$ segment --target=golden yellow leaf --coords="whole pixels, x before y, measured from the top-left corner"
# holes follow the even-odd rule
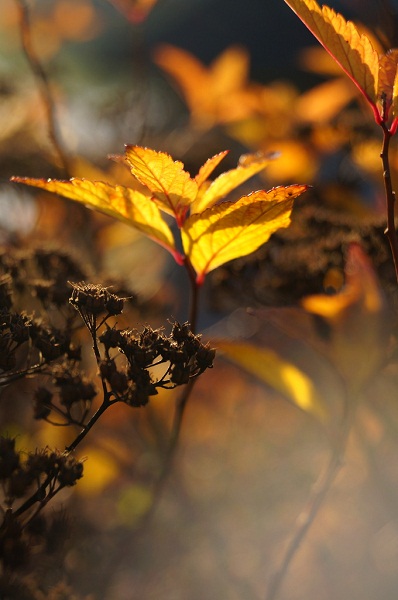
[[[189,173],[184,170],[184,165],[179,161],[175,161],[166,153],[138,146],[127,145],[125,151],[125,158],[131,169],[133,175],[152,192],[154,198],[160,209],[175,217],[178,225],[181,226],[190,206],[197,196],[198,186],[195,180],[191,178]]]
[[[198,173],[195,177],[195,180],[200,188],[208,179],[211,174],[218,165],[224,158],[228,153],[228,151],[223,151],[213,156],[206,161],[200,168]]]
[[[313,179],[318,167],[318,158],[306,144],[299,140],[286,138],[278,141],[278,149],[280,152],[279,160],[271,161],[267,169],[267,179],[272,184],[277,185],[299,180],[309,180]]]
[[[203,282],[206,274],[217,267],[235,258],[247,255],[267,241],[271,234],[281,227],[287,227],[290,222],[290,215],[293,204],[293,199],[303,193],[308,187],[304,185],[291,186],[274,188],[267,192],[262,190],[243,197],[236,202],[225,202],[211,207],[202,213],[193,215],[187,219],[181,231],[184,250],[197,274],[197,280],[199,284]]]
[[[199,198],[193,204],[191,212],[198,213],[210,207],[220,200],[224,198],[233,190],[251,177],[264,169],[268,164],[270,160],[270,156],[265,156],[261,154],[249,154],[241,157],[237,168],[225,172],[215,179]]]
[[[329,53],[325,52],[323,47],[317,46],[309,46],[300,51],[298,59],[298,63],[301,68],[307,71],[330,77],[342,76],[341,68],[332,57]]]
[[[393,88],[393,100],[392,104],[393,112],[395,119],[395,125],[398,115],[398,70],[397,70],[394,81]]]
[[[249,55],[247,50],[240,46],[230,46],[221,54],[215,59],[212,65],[212,70],[213,89],[215,94],[224,95],[230,94],[244,87],[247,83],[249,71]]]
[[[204,101],[204,95],[208,90],[209,81],[207,68],[195,57],[187,51],[167,44],[164,44],[156,49],[154,56],[155,63],[175,79],[183,94],[190,109],[194,112],[198,111],[201,112]]]
[[[306,373],[289,361],[284,359],[272,350],[245,342],[240,342],[217,340],[217,349],[224,353],[229,359],[280,393],[301,409],[312,414],[324,422],[327,415],[327,410],[313,383]]]
[[[386,110],[387,114],[393,98],[393,90],[395,78],[397,73],[398,57],[398,49],[392,49],[380,57],[379,83],[378,90],[378,97],[382,99],[384,98],[386,103]]]
[[[396,95],[396,81],[398,74],[398,49],[392,49],[380,57],[379,89],[378,91],[382,104],[382,110],[384,110],[384,117],[387,121],[387,118],[392,104],[393,108],[393,112],[394,116],[397,116]]]
[[[204,128],[212,127],[216,123],[228,123],[244,119],[248,117],[258,110],[261,103],[261,86],[250,85],[249,78],[249,55],[245,49],[235,46],[229,47],[208,66],[204,65],[188,52],[169,45],[162,45],[156,51],[154,57],[156,63],[174,79],[181,90],[191,113],[192,120],[197,127]]]
[[[379,58],[368,37],[360,33],[353,23],[345,20],[343,16],[327,6],[320,7],[315,0],[284,0],[287,3],[334,59],[352,80],[371,105],[377,122],[380,122],[380,115],[376,105],[378,96]]]
[[[316,295],[305,298],[302,302],[304,308],[309,312],[317,315],[323,319],[330,329],[330,340],[331,358],[343,376],[346,383],[355,392],[363,386],[383,362],[383,358],[386,348],[387,324],[384,298],[375,274],[369,260],[358,244],[352,244],[349,248],[346,265],[346,284],[337,295]]]
[[[181,258],[175,248],[174,240],[171,230],[163,218],[156,204],[147,196],[141,192],[117,185],[112,185],[98,181],[94,182],[83,179],[73,179],[66,181],[13,177],[12,181],[36,187],[55,193],[83,204],[92,209],[97,210],[128,224],[134,227],[151,238],[171,252],[171,253],[179,263]]]
[[[296,104],[295,109],[295,114],[301,120],[307,123],[330,123],[355,96],[356,89],[352,83],[347,78],[342,76],[322,83],[306,92],[301,95]]]

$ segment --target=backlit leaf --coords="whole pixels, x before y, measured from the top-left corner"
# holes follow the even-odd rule
[[[235,92],[241,88],[247,83],[249,72],[249,56],[248,52],[245,48],[238,46],[230,46],[213,61],[212,68],[213,90],[220,95],[224,95]]]
[[[324,421],[327,414],[327,410],[310,378],[301,370],[289,361],[284,359],[272,350],[254,345],[246,342],[240,342],[217,340],[217,349],[226,354],[227,358],[235,363],[280,393],[301,409],[314,415]]]
[[[125,151],[125,158],[131,169],[132,174],[151,191],[160,209],[175,217],[178,225],[181,226],[189,207],[196,197],[198,190],[198,186],[195,180],[191,178],[189,173],[184,170],[184,165],[179,161],[175,161],[166,153],[138,146],[127,145]]]
[[[206,274],[217,267],[231,260],[251,253],[268,240],[271,234],[281,227],[287,227],[290,222],[290,215],[293,204],[293,199],[303,193],[308,187],[304,185],[291,186],[274,188],[267,192],[262,190],[243,197],[236,202],[225,202],[211,207],[202,213],[193,215],[187,219],[181,232],[184,250],[196,272],[198,283],[202,283]]]
[[[346,283],[341,292],[335,295],[314,295],[306,298],[301,302],[307,311],[316,315],[324,321],[330,331],[329,336],[332,361],[339,370],[347,384],[355,391],[362,387],[383,363],[386,347],[385,341],[388,336],[387,330],[388,324],[384,297],[370,262],[358,244],[352,244],[349,248],[346,266]]]
[[[83,179],[73,179],[66,181],[13,177],[12,181],[36,187],[55,193],[83,204],[92,209],[97,210],[132,226],[153,239],[172,253],[176,260],[180,261],[179,255],[175,248],[173,235],[155,203],[147,196],[141,192],[117,185],[114,186],[103,182],[94,182]]]
[[[154,58],[156,63],[165,71],[172,76],[181,90],[190,111],[192,120],[197,128],[210,128],[216,123],[229,123],[245,119],[259,110],[262,103],[261,95],[263,90],[261,86],[251,84],[249,80],[249,54],[244,48],[236,46],[229,47],[208,66],[203,64],[188,52],[170,45],[163,45],[156,50]]]
[[[265,156],[261,154],[251,154],[249,155],[243,155],[240,159],[238,167],[223,173],[213,181],[204,193],[192,206],[192,212],[200,212],[210,207],[220,200],[224,198],[233,190],[251,177],[264,169],[268,164],[270,160],[270,156]]]
[[[397,74],[398,56],[398,49],[389,50],[385,55],[380,57],[379,88],[378,93],[380,98],[384,98],[385,106],[385,112],[387,117],[391,106],[393,104],[394,90],[394,85]],[[397,115],[395,106],[393,106],[394,117]]]
[[[330,123],[355,96],[356,89],[348,79],[342,76],[322,83],[302,94],[298,100],[295,109],[295,115],[304,122],[311,123]]]
[[[157,47],[154,57],[156,64],[158,65],[175,79],[183,94],[189,107],[193,113],[199,112],[200,114],[204,109],[204,93],[208,92],[209,80],[209,76],[206,67],[197,58],[187,51],[178,48],[168,44]]]
[[[345,20],[343,16],[327,6],[320,7],[315,0],[284,0],[293,10],[318,40],[352,80],[369,102],[375,115],[376,121],[380,122],[380,116],[376,105],[378,96],[379,58],[368,37],[364,34],[360,34],[353,23]]]
[[[393,113],[395,117],[395,121],[397,119],[398,115],[398,69],[394,80],[393,91],[393,103],[392,105],[393,109]]]
[[[200,168],[198,173],[195,177],[195,181],[196,181],[199,187],[205,183],[208,179],[211,174],[218,165],[224,158],[228,153],[228,151],[224,151],[215,155],[207,160]]]

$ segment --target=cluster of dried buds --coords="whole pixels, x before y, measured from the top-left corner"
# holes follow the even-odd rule
[[[169,389],[185,384],[191,379],[198,376],[205,370],[212,367],[216,351],[207,344],[203,344],[199,335],[195,335],[190,331],[188,323],[182,324],[174,322],[170,335],[166,336],[162,330],[146,327],[140,332],[107,327],[103,334],[99,338],[105,349],[105,357],[100,366],[101,375],[109,384],[115,397],[133,406],[142,406],[147,404],[149,396],[156,394],[159,387]],[[164,364],[164,370],[162,376],[154,379],[151,372],[154,367]],[[119,369],[117,359],[120,354],[125,357],[125,364]],[[112,349],[117,350],[118,354],[112,356]]]
[[[100,285],[82,283],[71,283],[72,289],[72,293],[69,302],[78,312],[91,333],[94,334],[104,321],[111,316],[116,316],[122,313],[124,306],[125,299],[112,294],[109,289]],[[106,314],[99,323],[98,316]]]
[[[70,301],[79,313],[92,335],[96,336],[100,325],[105,325],[105,329],[99,337],[99,341],[103,346],[104,352],[99,364],[100,375],[109,388],[114,401],[122,401],[132,406],[142,406],[148,403],[149,397],[156,394],[158,387],[171,388],[185,384],[192,378],[199,375],[213,364],[215,352],[208,344],[204,345],[199,336],[192,333],[187,323],[183,324],[175,323],[169,336],[165,335],[162,330],[145,327],[141,332],[109,326],[106,322],[109,317],[118,315],[122,312],[125,300],[109,292],[108,288],[97,285],[79,283],[71,284],[73,289]],[[153,378],[153,368],[162,364],[166,365],[161,377]],[[120,356],[125,358],[124,363],[120,365]],[[105,313],[105,317],[99,319],[100,315]]]
[[[15,567],[22,566],[26,563],[29,551],[29,525],[31,520],[48,501],[63,488],[73,486],[83,476],[83,464],[68,454],[55,450],[46,449],[34,452],[30,452],[25,455],[15,447],[15,439],[8,437],[0,437],[0,478],[2,494],[2,510],[4,518],[0,528],[0,559],[4,566]],[[29,509],[33,510],[32,516]]]
[[[97,396],[97,390],[93,382],[88,379],[75,364],[73,361],[65,361],[52,367],[49,374],[51,379],[51,388],[44,385],[39,386],[36,390],[34,396],[34,417],[52,422],[49,417],[53,411],[64,420],[56,424],[75,424],[80,426],[84,426],[84,421],[90,410],[92,401]]]
[[[109,289],[98,285],[80,283],[72,284],[72,292],[70,302],[80,315],[93,338],[93,343],[97,350],[96,356],[99,370],[106,396],[105,400],[109,405],[119,401],[134,407],[140,407],[147,404],[150,396],[156,395],[158,388],[170,389],[188,383],[189,380],[198,376],[213,365],[215,350],[208,344],[203,344],[199,335],[194,335],[190,330],[188,322],[182,325],[175,321],[168,336],[161,330],[146,326],[141,332],[108,325],[107,319],[120,313],[123,309],[124,299],[110,293]],[[43,419],[53,423],[56,416],[58,424],[74,424],[84,427],[86,419],[90,412],[91,404],[97,394],[97,386],[89,379],[83,375],[73,356],[70,348],[64,347],[65,357],[62,363],[56,363],[49,371],[50,383],[47,387],[43,385],[37,388],[34,399],[34,414],[36,419]],[[97,331],[103,325],[102,334]]]
[[[159,388],[171,389],[187,383],[213,365],[215,350],[201,341],[201,337],[192,333],[188,323],[174,323],[169,334],[147,326],[141,331],[117,328],[113,318],[122,313],[126,299],[113,294],[106,286],[82,283],[67,283],[71,274],[82,275],[77,263],[61,252],[36,250],[25,254],[8,254],[0,249],[0,386],[27,375],[37,374],[40,378],[34,396],[34,417],[58,425],[76,425],[81,431],[66,452],[46,449],[25,453],[16,450],[14,438],[0,436],[0,507],[3,517],[0,523],[0,561],[4,567],[12,569],[25,565],[33,541],[29,537],[41,517],[41,509],[63,488],[75,485],[83,474],[83,464],[73,457],[73,450],[94,424],[99,414],[118,401],[134,407],[144,406]],[[90,332],[101,385],[97,385],[85,376],[81,368],[81,348],[73,343],[73,334],[78,317],[77,312]],[[15,298],[22,304],[27,297],[34,304],[32,314],[19,310]],[[97,386],[102,390],[101,410],[93,414],[92,403],[98,394]],[[35,314],[38,305],[40,317]]]
[[[74,311],[68,309],[69,304],[70,288],[65,279],[67,275],[83,273],[76,263],[66,253],[46,250],[32,250],[23,252],[17,249],[6,251],[0,247],[0,313],[0,385],[6,385],[15,378],[41,371],[50,363],[64,357],[74,360],[80,360],[80,349],[74,346],[71,340],[71,324],[75,316]],[[64,324],[60,328],[53,325],[48,318],[41,316],[34,316],[33,312],[48,316],[48,309],[58,309],[57,321]],[[30,315],[26,310],[29,305],[33,311]],[[19,304],[23,304],[23,310],[19,310]],[[63,319],[59,319],[61,308]]]

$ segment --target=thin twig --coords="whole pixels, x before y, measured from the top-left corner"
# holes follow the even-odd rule
[[[190,301],[189,314],[189,318],[190,328],[193,333],[196,333],[198,313],[199,292],[200,288],[196,280],[196,274],[194,269],[190,261],[188,256],[186,256],[184,261],[184,265],[186,269],[189,278],[191,289]]]
[[[69,453],[73,452],[76,448],[86,436],[95,424],[104,413],[114,402],[110,401],[106,398],[101,405],[91,418],[90,420],[83,428],[70,445],[65,448],[65,452]]]
[[[19,18],[21,42],[24,53],[34,75],[40,92],[45,109],[48,129],[48,134],[62,169],[64,170],[66,176],[70,176],[69,162],[65,153],[59,140],[59,133],[55,113],[55,105],[50,88],[50,85],[47,76],[35,51],[32,40],[29,9],[26,0],[16,0],[19,11]]]
[[[397,280],[398,282],[398,241],[395,226],[395,193],[392,187],[391,175],[389,161],[389,146],[392,134],[383,121],[381,125],[383,132],[383,142],[380,156],[382,160],[383,170],[383,177],[386,201],[387,217],[387,225],[385,230],[385,234],[389,242],[391,250]]]
[[[7,374],[2,374],[0,377],[0,386],[6,386],[13,382],[25,377],[27,377],[32,374],[39,372],[43,369],[48,366],[48,362],[42,362],[27,368],[20,371],[15,372]]]
[[[143,527],[149,522],[156,509],[162,494],[165,482],[168,480],[173,464],[180,437],[185,410],[197,379],[193,376],[185,386],[182,392],[176,401],[171,429],[169,437],[166,452],[161,467],[160,473],[155,482],[153,492],[153,500],[148,510],[141,521],[140,526]],[[198,312],[198,305],[199,287],[196,282],[196,275],[188,257],[185,257],[185,265],[191,286],[191,290],[189,314],[189,320],[191,331],[195,334]]]
[[[315,519],[334,481],[336,476],[342,465],[349,433],[351,429],[354,411],[354,403],[353,399],[347,398],[345,404],[345,409],[338,437],[334,444],[331,455],[325,469],[321,473],[313,488],[310,496],[304,508],[300,514],[296,522],[296,530],[286,550],[281,563],[271,580],[265,598],[267,600],[275,600],[285,579],[291,564],[304,539]]]
[[[182,393],[176,401],[175,409],[168,447],[160,479],[161,482],[166,479],[170,470],[173,459],[178,443],[185,410],[189,398],[192,392],[196,378],[192,378],[185,387]],[[191,331],[195,334],[198,311],[198,304],[199,288],[196,282],[196,275],[188,257],[186,257],[185,262],[186,269],[188,274],[191,286],[191,291],[189,315],[189,320]]]
[[[47,475],[46,479],[42,483],[38,488],[35,493],[31,496],[17,509],[13,511],[14,517],[18,517],[33,506],[36,502],[43,503],[43,498],[46,497],[46,489],[50,483],[52,479],[52,475]]]

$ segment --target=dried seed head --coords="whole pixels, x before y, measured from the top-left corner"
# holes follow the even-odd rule
[[[124,304],[124,299],[110,293],[107,288],[100,285],[90,284],[84,282],[76,283],[69,282],[72,287],[72,292],[69,302],[81,313],[88,316],[96,316],[106,311],[110,316],[118,315],[122,312]]]
[[[24,496],[33,483],[34,479],[30,470],[23,467],[19,467],[10,477],[8,483],[8,495],[10,499],[20,498]]]
[[[114,328],[109,327],[106,323],[106,330],[99,336],[99,340],[104,346],[107,351],[109,351],[109,349],[118,347],[121,339],[122,332]]]
[[[61,455],[58,459],[58,473],[57,478],[59,482],[62,487],[67,486],[67,487],[74,486],[77,482],[83,475],[83,463],[70,456],[65,455]]]
[[[40,319],[36,319],[31,322],[29,331],[33,344],[40,352],[46,361],[51,361],[56,359],[68,352],[70,344],[70,334],[66,331],[62,331],[54,327],[46,325]]]

